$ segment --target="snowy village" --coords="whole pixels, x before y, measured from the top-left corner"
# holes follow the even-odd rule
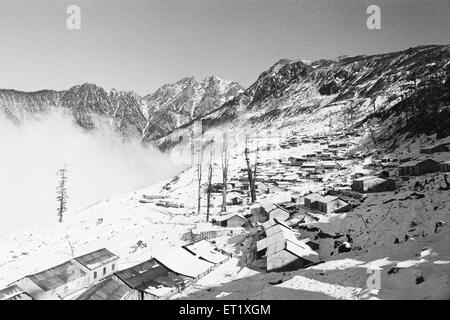
[[[83,214],[84,218],[65,230],[68,236],[59,243],[47,243],[42,239],[43,254],[46,246],[80,246],[93,249],[70,259],[57,259],[58,263],[41,262],[49,267],[14,280],[0,292],[1,299],[152,300],[156,299],[211,298],[242,298],[258,287],[265,298],[283,298],[281,288],[294,288],[309,282],[318,282],[317,294],[324,290],[334,298],[376,298],[379,288],[366,288],[364,276],[351,286],[333,285],[303,276],[302,270],[318,274],[350,268],[360,268],[363,274],[389,264],[388,274],[427,262],[433,255],[432,251],[419,245],[426,231],[438,235],[447,224],[446,217],[449,208],[448,191],[450,187],[450,140],[428,146],[409,156],[385,155],[377,150],[361,150],[356,146],[369,135],[347,132],[307,136],[294,132],[284,135],[272,135],[269,131],[265,137],[246,136],[242,151],[237,144],[232,149],[224,133],[218,148],[211,148],[210,136],[206,138],[210,148],[205,148],[205,137],[193,142],[192,157],[194,164],[170,181],[132,194],[131,198],[112,200],[124,206],[112,217],[110,201],[93,206]],[[369,252],[361,243],[380,241],[380,237],[386,242],[383,246],[387,248],[398,247],[404,250],[418,250],[418,259],[396,262],[382,259],[364,262],[347,258]],[[434,209],[420,207],[420,222],[414,214],[410,220],[401,221],[398,216],[384,221],[384,216],[406,210],[416,210],[419,199],[426,198],[434,204]],[[129,207],[134,221],[146,220],[153,225],[154,232],[141,223],[131,232],[131,218],[121,217],[120,211]],[[416,286],[425,280],[422,274],[411,275],[411,285]],[[131,248],[122,246],[132,238],[139,239]],[[70,238],[86,239],[84,244],[70,243]],[[89,232],[95,239],[80,238],[84,232]],[[14,239],[26,247],[30,245],[27,240]],[[299,274],[288,280],[282,280],[290,273]],[[272,292],[267,286],[280,289],[280,293]],[[398,228],[390,228],[393,223],[398,224]],[[449,262],[440,261],[444,267]],[[100,215],[107,211],[109,216]]]
[[[165,316],[229,316],[228,311],[262,313],[310,309],[316,318],[321,308],[303,307],[299,300],[450,300],[450,0],[357,1],[261,0],[179,0],[113,1],[107,0],[47,1],[1,0],[0,29],[2,34],[0,99],[0,302],[23,300],[107,300],[152,301],[150,306],[162,306]],[[214,309],[229,300],[244,301],[235,309]],[[415,312],[421,307],[413,305],[398,310]],[[278,303],[295,303],[277,310]]]

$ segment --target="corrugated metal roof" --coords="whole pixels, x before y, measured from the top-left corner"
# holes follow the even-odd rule
[[[17,285],[13,285],[8,287],[1,290],[0,291],[0,300],[32,300],[32,298],[18,286]]]
[[[277,224],[265,230],[266,236],[269,237],[273,235],[274,234],[281,232],[281,233],[285,232],[289,232],[290,230],[284,226],[279,224]]]
[[[41,288],[46,291],[54,289],[64,285],[69,282],[73,281],[86,275],[86,274],[81,268],[71,261],[68,261],[63,264],[41,272],[27,277]]]
[[[413,167],[425,162],[434,162],[438,163],[435,160],[431,159],[425,159],[421,160],[411,161],[401,164],[400,167],[409,167],[413,166]]]
[[[289,226],[281,221],[280,221],[276,219],[271,219],[263,223],[262,224],[262,225],[265,231],[272,227],[276,225],[280,225],[283,226],[288,229],[291,230]]]
[[[162,287],[170,288],[172,289],[181,287],[189,280],[185,277],[177,274],[173,272],[156,259],[152,258],[152,259],[127,269],[117,272],[116,275],[130,287],[143,291],[154,293],[155,289]]]
[[[338,199],[338,198],[334,196],[328,196],[330,195],[320,198],[322,199],[317,200],[322,203],[329,203],[333,201]]]
[[[286,244],[286,250],[297,256],[310,261],[313,262],[319,262],[319,254],[314,251],[306,244],[298,241],[296,242],[287,241]]]
[[[305,196],[305,200],[306,199],[313,201],[316,201],[321,198],[323,197],[321,195],[317,193],[315,193]]]
[[[234,217],[235,216],[240,218],[244,220],[248,220],[241,214],[237,213],[231,213],[229,214],[223,215],[216,218],[216,220],[220,222],[228,220]]]
[[[73,260],[75,260],[87,268],[91,270],[95,269],[111,262],[119,259],[120,258],[108,250],[104,248],[99,250],[98,250],[78,257]]]
[[[164,266],[176,273],[190,277],[195,278],[207,271],[215,265],[211,263],[200,259],[199,259],[184,249],[180,248],[174,248],[173,250],[163,255],[157,256],[157,260],[161,262]]]
[[[264,238],[260,240],[257,243],[257,250],[258,252],[267,248],[267,238]]]
[[[358,178],[354,179],[354,181],[364,181],[379,178],[375,176],[365,176]]]
[[[400,165],[400,167],[408,167],[415,166],[421,163],[422,162],[424,161],[408,161],[410,162],[406,162]]]
[[[287,250],[293,254],[306,259],[314,262],[318,262],[319,258],[317,253],[310,248],[310,247],[304,242],[308,240],[298,240],[293,230],[284,226],[280,224],[276,224],[267,229],[266,230],[266,238],[257,242],[257,250],[259,251],[267,247],[266,257],[267,256],[273,255],[282,250]]]
[[[300,167],[306,167],[313,168],[319,166],[315,163],[302,163],[304,164]]]
[[[99,283],[95,285],[89,289],[77,298],[77,300],[125,300],[133,294],[133,290],[124,283],[111,276],[105,279]]]
[[[186,249],[196,255],[212,263],[216,264],[224,261],[228,258],[215,249],[214,245],[209,242],[206,240],[202,240],[185,246]]]

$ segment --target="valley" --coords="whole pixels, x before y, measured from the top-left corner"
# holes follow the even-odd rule
[[[67,216],[64,222],[39,225],[0,238],[0,286],[25,285],[23,280],[49,269],[105,248],[115,257],[113,269],[101,279],[77,283],[73,289],[60,292],[58,287],[43,293],[28,293],[34,298],[84,299],[114,295],[131,300],[156,299],[450,299],[450,271],[449,120],[449,84],[450,46],[422,46],[399,52],[369,56],[344,57],[333,60],[306,61],[282,59],[265,71],[247,89],[234,82],[211,77],[200,81],[188,77],[144,97],[117,91],[108,92],[94,85],[77,86],[65,92],[22,93],[8,90],[0,91],[0,105],[7,118],[19,124],[53,108],[65,108],[83,130],[97,130],[99,118],[124,136],[136,136],[143,145],[154,145],[187,166],[180,174],[136,191],[119,195]],[[225,145],[228,153],[227,180],[223,179]],[[150,270],[159,267],[158,275]]]

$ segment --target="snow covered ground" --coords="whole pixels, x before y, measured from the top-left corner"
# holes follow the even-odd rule
[[[319,256],[324,262],[306,269],[281,273],[267,273],[246,263],[251,247],[251,236],[218,239],[217,243],[233,251],[234,257],[221,265],[174,298],[207,299],[450,299],[450,192],[439,188],[444,185],[442,175],[431,174],[406,181],[394,192],[371,194],[360,206],[348,213],[322,215],[320,220],[304,224],[299,230],[303,237],[313,239],[320,244]],[[197,170],[195,166],[183,172],[171,181],[157,183],[147,188],[106,200],[68,217],[63,224],[56,223],[36,226],[0,239],[0,286],[4,286],[26,275],[40,271],[87,252],[105,247],[120,257],[119,268],[126,268],[190,242],[189,230],[206,220],[206,196],[203,196],[201,214],[197,213]],[[324,184],[312,182],[299,182],[290,190],[260,196],[258,202],[280,202],[289,200],[293,192],[302,193],[321,190]],[[320,148],[319,144],[305,144],[300,147],[258,153],[260,161],[278,160],[293,155],[303,155]],[[345,181],[348,176],[363,169],[364,163],[343,162],[348,169],[325,174],[325,181]],[[242,145],[236,145],[231,152],[229,178],[234,179],[245,165]],[[158,200],[149,201],[145,196],[165,196],[163,200],[183,206],[179,208],[168,208],[156,205]],[[218,217],[222,200],[220,194],[212,194],[212,218]],[[339,254],[335,241],[351,241],[351,251]],[[215,158],[213,181],[221,182],[220,160]],[[228,212],[249,212],[250,204],[228,207]],[[206,181],[208,156],[206,151],[203,169],[203,181]],[[261,140],[259,146],[268,142]]]

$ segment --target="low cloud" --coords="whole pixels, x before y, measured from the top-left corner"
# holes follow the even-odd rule
[[[145,147],[137,140],[126,139],[106,128],[87,132],[73,123],[72,119],[58,112],[55,112],[17,126],[0,115],[0,233],[15,231],[45,221],[56,221],[56,193],[57,179],[56,172],[66,163],[68,170],[68,192],[70,197],[68,205],[68,214],[72,214],[94,203],[112,196],[140,188],[162,179],[172,177],[182,169],[180,165],[174,164],[168,156],[151,147]]]

